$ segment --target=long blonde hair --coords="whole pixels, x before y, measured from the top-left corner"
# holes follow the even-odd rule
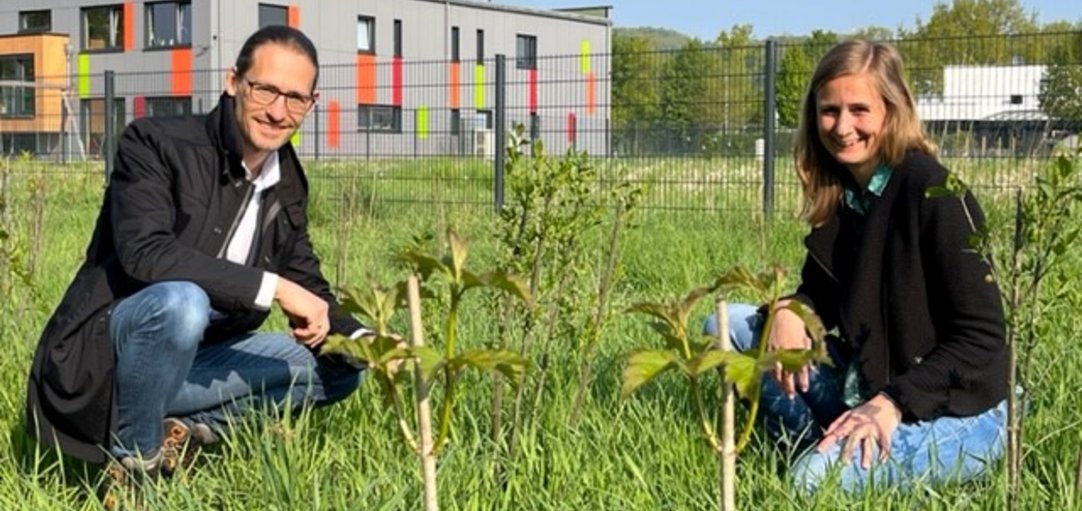
[[[833,215],[839,205],[842,192],[841,174],[848,170],[836,161],[823,144],[819,136],[817,104],[817,94],[826,83],[838,77],[867,73],[873,78],[886,106],[886,120],[879,147],[879,159],[895,168],[901,163],[907,151],[915,150],[934,155],[935,147],[926,137],[916,111],[913,97],[905,81],[901,56],[894,47],[886,43],[851,40],[836,45],[820,61],[814,73],[804,98],[794,152],[797,173],[803,185],[804,199],[801,216],[813,226],[822,225]]]

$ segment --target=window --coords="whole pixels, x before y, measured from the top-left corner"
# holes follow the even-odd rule
[[[536,69],[537,65],[537,45],[535,36],[519,34],[516,39],[516,67],[520,69]]]
[[[476,110],[476,125],[475,129],[493,129],[493,112],[490,110]]]
[[[399,57],[400,59],[403,55],[402,44],[402,24],[401,20],[395,19],[393,25],[394,53],[394,57]]]
[[[187,46],[191,44],[191,2],[161,2],[159,3],[149,3],[145,5],[147,20],[146,24],[147,30],[147,47],[162,47]]]
[[[1010,98],[1010,104],[1013,105],[1019,105],[1023,104],[1024,100],[1023,95],[1017,94],[1015,95],[1011,95]]]
[[[82,50],[120,50],[124,47],[123,28],[123,7],[119,5],[88,7],[82,10]]]
[[[357,51],[360,53],[375,53],[375,18],[364,16],[359,16],[357,24]]]
[[[39,11],[24,11],[19,13],[19,25],[18,29],[20,33],[47,32],[52,31],[51,22],[51,11],[47,10],[41,10]]]
[[[29,86],[6,85],[8,86],[0,86],[0,117],[33,117],[35,113],[35,87]],[[0,56],[0,81],[30,82],[34,81],[34,66],[33,55],[26,54],[22,55],[8,55]]]
[[[177,116],[190,115],[192,111],[191,104],[191,98],[188,96],[179,96],[177,97],[149,97],[145,99],[145,113],[146,117]]]
[[[476,59],[478,64],[483,64],[484,60],[484,31],[480,29],[476,30]]]
[[[363,131],[374,131],[396,133],[401,133],[401,108],[397,106],[387,105],[358,105],[359,111],[359,128]]]
[[[285,6],[266,4],[259,4],[258,9],[258,20],[259,28],[275,25],[288,25],[288,8]]]
[[[461,111],[458,109],[450,109],[450,129],[449,131],[451,135],[459,135],[461,132]]]
[[[460,46],[459,27],[453,26],[451,29],[451,58],[452,62],[460,62]]]

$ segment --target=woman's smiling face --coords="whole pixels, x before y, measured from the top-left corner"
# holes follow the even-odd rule
[[[864,186],[880,162],[880,146],[885,135],[887,113],[885,103],[873,76],[867,72],[837,77],[827,82],[817,91],[816,100],[818,131],[821,142],[833,157],[848,168],[858,183]]]

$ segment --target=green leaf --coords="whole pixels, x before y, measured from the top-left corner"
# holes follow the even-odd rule
[[[447,364],[441,351],[428,346],[410,347],[410,352],[417,360],[423,378],[427,381],[432,379],[433,375]]]
[[[532,307],[534,303],[533,297],[529,291],[529,287],[523,279],[516,275],[501,271],[493,271],[481,275],[480,279],[488,286],[505,292],[519,299]]]
[[[498,373],[504,376],[516,389],[521,383],[529,362],[523,357],[514,352],[507,350],[475,349],[464,352],[448,361],[455,371],[461,368],[469,367],[492,373]]]
[[[628,312],[636,312],[646,314],[658,319],[668,325],[672,326],[676,325],[676,321],[669,306],[665,304],[645,302],[640,302],[632,305],[625,310]]]
[[[449,249],[450,249],[451,262],[450,269],[454,278],[461,283],[461,276],[465,266],[465,262],[468,255],[468,249],[466,244],[455,232],[448,228],[447,233]]]
[[[758,296],[770,291],[754,274],[744,266],[736,266],[721,276],[718,280],[719,287],[724,290],[729,291],[743,288],[753,292]]]
[[[678,323],[686,329],[687,319],[692,309],[698,301],[708,294],[715,292],[719,288],[720,284],[716,281],[714,284],[697,288],[688,293],[678,305],[676,309]]]
[[[724,354],[723,375],[725,381],[735,386],[738,394],[748,400],[757,389],[752,389],[760,384],[762,373],[757,370],[757,362],[755,358],[738,352],[719,352]]]
[[[829,363],[829,357],[825,357],[825,351],[814,349],[799,350],[801,349],[788,349],[766,352],[758,361],[759,368],[761,373],[769,372],[774,367],[776,363],[780,363],[785,371],[791,372],[795,372],[800,370],[808,364],[817,363]]]
[[[480,287],[485,287],[494,289],[505,292],[525,302],[532,307],[533,305],[533,299],[526,283],[519,276],[502,271],[493,271],[478,275],[468,270],[463,269],[461,275],[464,290]]]
[[[733,351],[723,351],[715,349],[710,349],[699,353],[687,362],[687,369],[690,376],[697,377],[708,371],[718,367],[726,365],[741,357],[746,358],[751,358],[741,353]],[[736,361],[737,365],[744,362]]]
[[[646,383],[652,380],[662,373],[676,366],[678,355],[672,350],[656,350],[654,351],[640,351],[633,354],[628,358],[628,363],[623,373],[622,395],[629,395]]]
[[[422,280],[427,280],[433,273],[438,272],[453,276],[449,267],[444,264],[440,259],[425,253],[411,249],[401,255],[400,259],[412,267],[413,271],[421,275]]]
[[[945,197],[953,197],[957,194],[945,186],[934,186],[928,188],[925,193],[925,197],[931,199]]]

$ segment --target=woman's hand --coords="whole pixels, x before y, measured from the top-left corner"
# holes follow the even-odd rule
[[[847,463],[851,460],[854,448],[859,444],[861,448],[861,466],[866,470],[871,468],[874,444],[878,443],[880,464],[888,459],[891,447],[891,438],[901,421],[902,413],[891,399],[880,393],[865,403],[842,414],[830,425],[816,449],[823,454],[840,440],[845,439],[841,455],[842,462]]]
[[[784,308],[789,300],[782,300],[777,305],[768,342],[768,350],[807,349],[811,348],[811,341],[806,332],[804,321],[791,310]],[[784,370],[781,364],[777,363],[771,374],[790,400],[794,397],[798,387],[801,392],[807,392],[809,385],[809,374],[810,366],[806,365],[796,372],[788,372]]]

